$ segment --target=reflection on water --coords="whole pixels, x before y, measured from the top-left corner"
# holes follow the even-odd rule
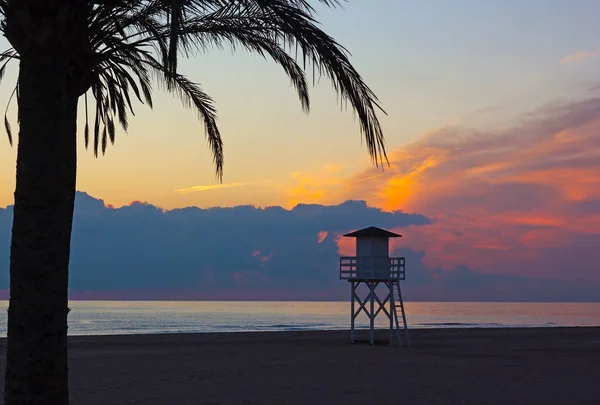
[[[302,330],[332,330],[349,328],[350,309],[348,302],[190,302],[156,301],[71,301],[72,310],[69,316],[69,335],[95,335],[153,333],[207,332]],[[414,328],[501,327],[516,327],[531,326],[540,327],[563,326],[600,326],[600,303],[456,303],[434,302],[410,302],[405,304],[409,325]],[[6,313],[7,301],[0,301],[4,307],[0,314],[0,336],[6,336]],[[368,320],[362,313],[357,320],[357,328],[368,328]],[[376,323],[381,327],[387,327],[389,323],[382,312]]]

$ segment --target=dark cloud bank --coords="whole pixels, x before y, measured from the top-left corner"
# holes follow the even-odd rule
[[[298,299],[335,300],[348,298],[348,285],[338,279],[338,253],[336,235],[355,229],[372,225],[387,228],[427,225],[431,220],[419,214],[389,213],[367,206],[363,201],[348,201],[337,206],[299,205],[291,210],[276,207],[261,209],[250,206],[202,209],[192,207],[167,211],[145,203],[137,203],[119,208],[106,208],[103,201],[78,192],[73,234],[70,283],[72,298],[161,299]],[[450,271],[426,267],[422,262],[425,253],[402,248],[393,253],[407,257],[407,279],[404,290],[407,300],[587,301],[598,300],[599,287],[578,283],[484,274],[462,266]],[[0,209],[0,288],[6,290],[8,285],[9,248],[12,208]],[[327,231],[327,237],[319,243],[318,232]],[[405,246],[410,246],[410,240],[403,240]]]

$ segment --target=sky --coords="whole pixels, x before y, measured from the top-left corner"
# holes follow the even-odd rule
[[[286,76],[276,65],[249,54],[213,51],[182,63],[180,69],[215,98],[225,145],[225,171],[222,185],[216,179],[200,122],[168,94],[157,93],[154,111],[139,105],[127,133],[119,132],[115,145],[101,159],[79,146],[79,193],[73,242],[71,287],[81,290],[125,295],[162,294],[167,297],[258,298],[296,297],[310,299],[345,297],[346,286],[337,279],[337,255],[353,253],[351,243],[338,236],[343,232],[374,224],[404,234],[394,251],[408,257],[407,295],[413,299],[588,300],[600,296],[600,243],[600,37],[599,2],[550,0],[487,2],[467,0],[446,1],[352,0],[339,9],[318,8],[323,27],[351,52],[354,65],[378,96],[388,116],[381,116],[391,166],[383,171],[372,166],[352,112],[341,110],[331,85],[323,79],[312,91],[312,112],[305,116]],[[13,204],[16,150],[0,140],[0,208]],[[10,209],[0,211],[0,257],[8,257]],[[0,87],[0,100],[6,102],[14,85],[18,66],[11,66]],[[332,224],[323,212],[336,213],[344,219]],[[0,261],[0,274],[6,274],[9,260]],[[262,227],[265,221],[282,221],[271,228]],[[170,239],[186,242],[166,248]],[[116,234],[125,239],[117,247]],[[304,211],[311,206],[319,215]]]

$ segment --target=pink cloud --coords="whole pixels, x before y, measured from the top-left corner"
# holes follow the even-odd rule
[[[262,255],[261,251],[259,250],[254,250],[252,253],[252,257],[257,258],[260,262],[264,262],[263,263],[268,261],[272,258],[275,253],[276,252],[272,252],[266,255]]]
[[[481,272],[600,281],[597,264],[600,260],[600,251],[590,242],[600,237],[600,98],[586,100],[549,106],[526,115],[509,129],[498,133],[475,132],[460,128],[449,128],[429,134],[417,142],[389,152],[391,167],[382,173],[380,169],[370,168],[346,177],[342,190],[331,193],[353,198],[367,198],[368,203],[390,211],[421,212],[433,220],[433,225],[399,229],[405,236],[398,246],[409,246],[426,252],[424,261],[427,265],[449,269],[464,264]],[[352,251],[343,237],[338,242],[340,253]]]
[[[590,51],[578,51],[564,57],[560,59],[561,64],[568,64],[577,63],[590,58],[597,56],[600,52],[600,47]]]
[[[319,244],[323,242],[326,238],[328,236],[328,232],[326,231],[320,231],[317,235],[317,241]]]
[[[274,255],[276,253],[272,252],[270,254],[260,257],[260,261],[264,263],[265,262],[269,261]]]

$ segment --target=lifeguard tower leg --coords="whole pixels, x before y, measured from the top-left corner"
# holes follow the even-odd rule
[[[375,285],[374,281],[369,283],[370,295],[370,312],[369,316],[370,320],[370,344],[373,345],[374,343],[374,325],[375,311],[374,307],[375,295],[374,287],[375,289]]]
[[[350,339],[351,343],[354,343],[354,339],[355,317],[355,285],[354,281],[351,281],[351,322]]]
[[[393,343],[394,321],[393,313],[394,309],[393,290],[392,280],[388,282],[386,282],[386,286],[388,287],[389,291],[389,317],[390,325],[389,344],[392,345]]]

